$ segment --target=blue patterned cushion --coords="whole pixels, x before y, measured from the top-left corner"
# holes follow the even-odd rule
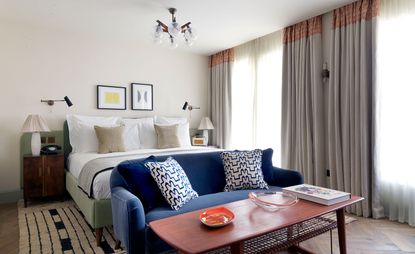
[[[251,151],[225,151],[221,153],[221,157],[224,165],[225,174],[226,178],[226,183],[224,191],[229,191],[245,189],[267,189],[269,188],[267,184],[264,180],[262,170],[262,151],[259,149]]]
[[[157,183],[158,186],[166,200],[174,210],[177,210],[189,201],[194,198],[198,197],[198,193],[194,191],[190,183],[186,174],[178,162],[171,157],[169,157],[163,162],[148,162],[144,164],[150,171],[152,176]]]

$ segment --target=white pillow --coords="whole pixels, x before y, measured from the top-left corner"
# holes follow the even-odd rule
[[[138,128],[139,137],[140,141],[140,148],[145,149],[156,149],[157,147],[157,137],[154,126],[154,119],[152,118],[140,118],[137,126]]]
[[[187,118],[185,117],[168,117],[158,116],[154,116],[155,125],[156,124],[163,124],[167,125],[178,124],[183,124],[188,122]]]
[[[187,120],[187,118],[175,118],[165,117],[155,116],[155,124],[164,126],[178,124],[178,134],[181,146],[182,147],[189,147],[191,146],[189,129],[189,124]]]
[[[140,142],[138,126],[140,119],[121,119],[121,124],[125,126],[125,128],[123,136],[124,144],[127,151],[140,149]]]
[[[67,120],[69,133],[69,137],[70,143],[72,147],[72,152],[98,152],[98,141],[95,133],[94,126],[95,125],[103,127],[114,127],[118,125],[120,118],[118,117],[97,117],[91,116],[71,115],[67,115]]]

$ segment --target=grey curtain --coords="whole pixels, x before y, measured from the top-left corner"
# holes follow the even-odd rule
[[[322,66],[321,31],[322,21],[322,17],[318,16],[284,29],[283,61],[282,106],[281,147],[282,166],[288,168],[293,168],[299,170],[303,175],[306,183],[322,186],[326,185],[325,167],[324,120],[324,105],[321,74]]]
[[[378,175],[373,163],[374,131],[374,113],[375,65],[376,43],[375,39],[376,23],[379,7],[379,0],[361,0],[333,11],[333,25],[331,55],[331,74],[329,84],[328,146],[328,161],[331,174],[330,180],[331,188],[342,190],[366,198],[363,202],[348,208],[348,212],[367,217],[381,217],[383,213],[380,203],[378,187]]]
[[[234,49],[229,49],[224,51],[223,51],[209,57],[209,69],[208,92],[208,113],[215,128],[213,131],[212,144],[220,147],[221,148],[228,148],[230,143],[231,121],[231,75],[234,58]]]

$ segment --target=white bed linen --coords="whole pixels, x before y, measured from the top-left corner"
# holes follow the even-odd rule
[[[122,155],[132,155],[136,154],[138,158],[145,158],[151,155],[166,155],[173,154],[190,153],[212,151],[216,151],[220,149],[209,147],[193,146],[191,147],[180,148],[160,149],[143,149],[135,150],[124,152],[120,152],[104,154],[100,154],[92,152],[84,153],[71,153],[68,157],[68,170],[77,180],[84,165],[91,160],[98,158],[106,157],[110,157]],[[107,199],[111,197],[109,180],[110,181],[111,170],[109,170],[101,173],[96,176],[93,185],[93,197],[96,199]]]

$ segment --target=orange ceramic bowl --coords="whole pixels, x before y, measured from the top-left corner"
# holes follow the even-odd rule
[[[232,211],[224,207],[219,207],[217,208],[209,209],[201,213],[199,217],[200,221],[205,225],[211,227],[221,227],[227,225],[232,222],[235,217],[235,216]]]

